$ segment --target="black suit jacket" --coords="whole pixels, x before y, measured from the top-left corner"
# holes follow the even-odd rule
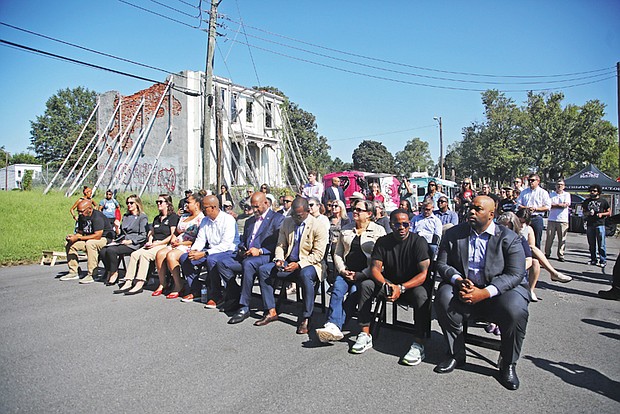
[[[333,186],[331,186],[324,190],[323,196],[321,201],[325,206],[329,201],[333,200],[337,200],[336,199],[335,191]],[[339,199],[345,203],[345,197],[343,189],[339,186],[337,189],[340,198]]]
[[[485,261],[485,270],[486,285],[492,285],[497,288],[500,294],[512,289],[516,289],[529,301],[528,286],[525,276],[525,256],[519,235],[501,225],[496,225],[495,234],[490,237],[487,246]],[[446,231],[441,243],[437,260],[437,270],[444,282],[450,283],[452,276],[457,274],[467,279],[468,263],[469,239],[471,228],[468,223],[463,223]]]
[[[279,230],[284,219],[283,215],[277,213],[270,209],[259,229],[254,241],[254,247],[263,249],[263,254],[268,255],[273,255],[278,240]],[[246,220],[244,227],[244,232],[240,244],[247,249],[249,249],[249,245],[253,232],[256,221],[256,216],[253,216]]]

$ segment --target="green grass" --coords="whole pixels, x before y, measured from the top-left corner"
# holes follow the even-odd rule
[[[41,188],[30,191],[0,191],[0,266],[14,265],[39,262],[42,250],[64,250],[64,239],[66,235],[72,233],[75,224],[69,212],[70,207],[80,197],[75,195],[70,198],[65,197],[63,193],[52,191],[43,196]],[[158,213],[155,203],[156,195],[144,195],[143,202],[150,221]],[[116,196],[124,211],[125,194]],[[94,198],[98,203],[103,196]]]

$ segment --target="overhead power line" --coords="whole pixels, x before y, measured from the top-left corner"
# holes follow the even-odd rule
[[[427,125],[413,128],[411,128],[402,130],[378,133],[368,135],[351,137],[344,138],[330,139],[329,142],[340,141],[360,139],[371,138],[375,137],[395,134],[417,130],[424,129],[437,126],[434,124]]]
[[[20,31],[40,37],[73,47],[121,61],[162,72],[163,73],[170,74],[174,73],[174,72],[128,59],[107,53],[99,51],[76,44],[39,33],[26,29],[2,22],[0,24],[11,28]]]
[[[434,88],[439,89],[467,91],[478,92],[483,92],[487,89],[479,89],[454,86],[435,85],[426,83],[409,81],[371,74],[343,68],[289,55],[269,49],[260,47],[252,44],[251,47],[290,59],[308,63],[313,65],[327,68],[346,73],[354,74],[365,77],[393,82],[396,83]],[[504,92],[526,92],[531,91],[535,92],[542,91],[566,89],[600,82],[610,79],[615,78],[615,74],[608,77],[592,81],[573,84],[563,85],[551,88],[545,88],[509,89],[499,89]],[[240,40],[230,40],[238,43],[247,45],[247,43]]]
[[[433,68],[419,66],[368,56],[316,44],[276,33],[260,28],[243,23],[245,27],[295,42],[318,48],[342,54],[360,58],[409,68],[441,73],[481,77],[502,78],[550,78],[574,76],[585,75],[615,69],[615,66],[608,67],[586,71],[559,74],[539,75],[515,75],[511,74],[507,75],[491,74],[457,71],[444,70]],[[220,18],[237,24],[243,24],[238,21],[233,19],[226,15],[221,15]]]
[[[194,29],[198,29],[201,27],[202,21],[202,19],[198,26],[195,26],[184,22],[159,13],[153,11],[145,8],[141,6],[135,4],[124,0],[117,0],[120,2],[128,5],[135,8],[143,11],[174,22]]]
[[[53,58],[92,68],[101,70],[136,79],[145,81],[156,84],[165,84],[164,82],[129,73],[79,60],[45,51],[20,44],[0,39],[0,43],[5,45],[11,47]],[[202,94],[199,92],[176,87],[175,90],[193,96],[198,96]]]
[[[597,78],[615,73],[615,68],[606,72],[574,78],[561,79],[542,81],[520,81],[516,82],[508,81],[503,82],[497,81],[470,80],[464,79],[459,79],[428,75],[424,75],[416,73],[401,71],[354,61],[347,59],[340,58],[302,48],[297,47],[274,41],[262,37],[246,34],[245,34],[247,43],[247,36],[270,43],[300,51],[333,60],[377,70],[403,75],[418,77],[429,79],[446,81],[464,83],[480,84],[487,85],[534,85],[572,82],[581,80]],[[241,27],[244,27],[242,22]]]

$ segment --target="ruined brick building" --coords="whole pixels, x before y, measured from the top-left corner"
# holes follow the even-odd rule
[[[202,72],[185,71],[168,77],[167,83],[156,84],[129,96],[121,96],[116,90],[100,94],[97,116],[98,130],[102,133],[97,166],[99,188],[113,188],[125,191],[180,194],[186,189],[215,188],[217,180],[230,186],[250,184],[256,186],[263,182],[277,186],[285,186],[284,159],[287,155],[283,143],[286,134],[281,106],[284,102],[281,97],[264,91],[258,91],[234,84],[229,79],[214,77],[215,114],[210,136],[210,183],[203,183],[201,136],[203,109],[203,97],[200,93],[204,77]]]

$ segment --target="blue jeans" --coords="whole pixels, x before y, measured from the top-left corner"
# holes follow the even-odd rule
[[[590,260],[595,263],[597,259],[597,243],[598,245],[598,254],[601,265],[606,263],[606,258],[605,225],[600,226],[588,226],[586,231],[590,254]]]
[[[355,282],[345,279],[338,274],[332,287],[332,294],[330,300],[329,308],[327,314],[327,321],[336,324],[340,330],[346,321],[347,316],[351,314],[358,300],[357,297],[357,287]],[[345,301],[344,296],[348,293],[349,293]]]
[[[314,285],[318,278],[316,271],[314,266],[309,266],[299,269],[294,272],[281,272],[275,267],[275,263],[271,262],[261,266],[259,269],[259,281],[264,308],[265,312],[271,309],[275,309],[276,304],[273,285],[276,279],[295,279],[302,289],[302,293],[304,302],[304,309],[302,314],[302,318],[310,318],[314,309],[315,291]],[[285,267],[288,263],[284,262]]]

